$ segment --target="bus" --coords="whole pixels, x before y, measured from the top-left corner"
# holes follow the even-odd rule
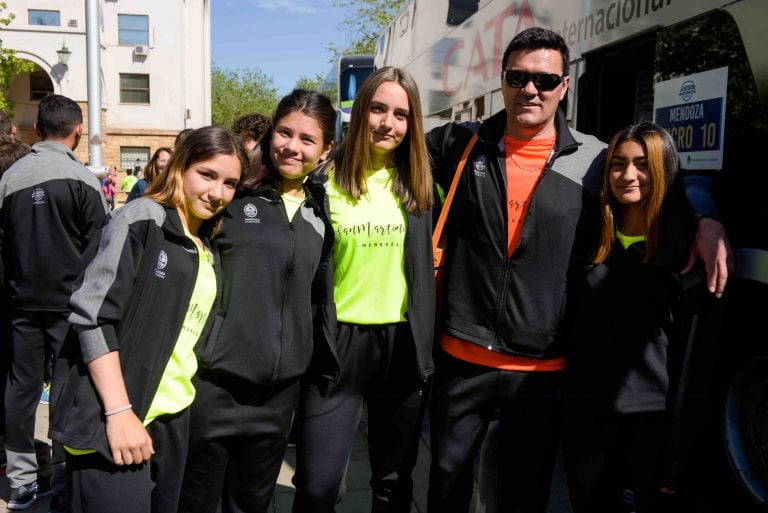
[[[374,69],[374,56],[367,54],[359,55],[345,55],[337,58],[331,69],[320,87],[320,91],[331,99],[337,113],[336,128],[336,142],[339,143],[343,137],[350,119],[353,102],[360,85]]]
[[[768,329],[763,325],[768,307],[768,165],[756,152],[768,135],[768,0],[410,0],[379,37],[374,61],[376,66],[398,66],[410,72],[419,84],[427,129],[451,121],[480,121],[503,109],[500,75],[504,48],[516,33],[533,26],[548,27],[563,36],[570,48],[570,89],[562,105],[571,127],[607,141],[618,129],[632,123],[654,121],[667,127],[675,138],[685,170],[713,177],[721,213],[734,251],[735,272],[731,273],[724,297],[716,302],[721,314],[710,329],[719,334],[708,360],[702,355],[701,368],[712,367],[710,393],[697,398],[706,405],[707,416],[690,434],[706,433],[699,474],[700,487],[717,511],[768,511]]]

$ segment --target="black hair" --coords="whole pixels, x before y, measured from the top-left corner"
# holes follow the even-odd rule
[[[508,45],[503,55],[502,64],[502,71],[506,68],[509,56],[513,51],[547,49],[555,50],[560,52],[563,60],[563,76],[569,75],[569,49],[564,39],[558,34],[551,30],[538,27],[533,27],[522,31],[513,38]]]
[[[81,108],[76,102],[62,95],[51,94],[42,99],[38,105],[37,128],[43,138],[63,138],[69,136],[77,125],[83,123],[83,117]]]

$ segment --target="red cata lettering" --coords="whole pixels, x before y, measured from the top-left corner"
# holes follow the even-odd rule
[[[454,53],[464,47],[464,40],[457,40],[447,49],[443,64],[443,91],[446,96],[452,96],[460,91],[462,87],[461,82],[454,87],[450,87],[448,84],[449,72],[450,69],[449,64]]]
[[[489,77],[482,42],[481,34],[478,30],[475,35],[475,40],[470,58],[470,62],[467,71],[463,85],[463,89],[466,89],[470,79],[470,74],[478,74],[482,75],[482,80],[487,81]]]
[[[505,8],[486,22],[483,28],[483,33],[492,31],[493,49],[491,67],[489,71],[482,40],[480,29],[474,33],[474,41],[466,73],[463,81],[456,83],[450,81],[450,62],[458,60],[458,55],[454,55],[465,47],[464,42],[469,40],[469,37],[454,42],[447,50],[444,59],[442,68],[443,72],[443,91],[446,96],[452,96],[468,86],[470,74],[479,74],[485,82],[497,71],[501,70],[504,63],[502,63],[503,50],[511,37],[509,33],[504,39],[503,25],[505,20],[518,12],[518,20],[513,35],[517,34],[522,30],[536,26],[531,8],[528,0],[523,0],[518,11],[516,2]]]

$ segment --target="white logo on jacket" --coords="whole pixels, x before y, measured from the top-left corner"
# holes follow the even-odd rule
[[[480,155],[473,161],[474,174],[479,177],[485,177],[486,173],[485,171],[487,167],[487,157],[484,155]]]
[[[257,216],[258,212],[257,207],[251,203],[247,203],[243,208],[243,212],[245,217],[244,219],[245,223],[260,223],[261,221]]]
[[[37,187],[33,189],[32,194],[33,204],[44,204],[46,195],[44,189]]]
[[[161,278],[165,278],[166,273],[162,271],[168,264],[168,258],[167,253],[163,250],[161,250],[158,256],[158,258],[155,271],[155,275]]]

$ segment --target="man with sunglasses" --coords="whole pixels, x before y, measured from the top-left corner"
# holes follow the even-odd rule
[[[512,39],[503,55],[501,81],[505,109],[482,123],[450,123],[427,134],[436,182],[448,190],[459,160],[474,131],[479,137],[469,156],[446,224],[448,265],[445,278],[442,316],[436,354],[430,413],[432,459],[428,497],[428,513],[469,512],[476,456],[492,418],[499,418],[497,511],[543,513],[547,504],[559,435],[558,401],[568,328],[567,282],[593,251],[598,224],[597,189],[602,170],[605,145],[594,137],[569,129],[559,103],[566,96],[570,80],[568,72],[569,51],[563,38],[550,30],[531,27]],[[713,213],[712,197],[708,194],[696,210],[706,216]],[[709,239],[723,245],[723,231],[719,238]],[[725,268],[725,256],[718,263]]]

